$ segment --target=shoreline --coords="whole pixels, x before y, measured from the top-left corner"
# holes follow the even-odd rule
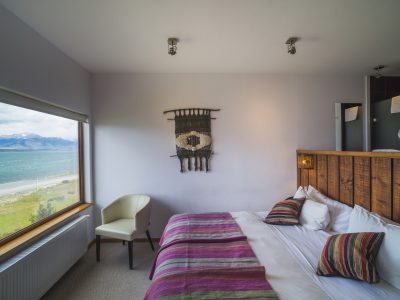
[[[40,180],[27,180],[4,183],[0,184],[0,197],[22,193],[26,193],[35,191],[42,188],[45,188],[60,184],[61,183],[66,180],[70,181],[78,179],[78,174],[69,174],[67,175],[58,175],[50,177],[45,178]],[[3,203],[6,201],[2,201]]]

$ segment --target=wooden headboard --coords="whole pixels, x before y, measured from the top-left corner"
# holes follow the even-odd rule
[[[368,210],[379,214],[396,222],[400,222],[400,153],[388,152],[358,152],[336,151],[319,151],[297,150],[297,156],[302,155],[310,155],[313,157],[314,165],[312,169],[302,169],[297,166],[297,177],[298,185],[304,186],[311,185],[330,197],[350,206],[357,204]]]

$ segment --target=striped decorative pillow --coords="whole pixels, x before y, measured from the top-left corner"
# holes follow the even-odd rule
[[[384,233],[368,232],[364,232],[360,233],[350,233],[334,235],[328,239],[321,254],[317,271],[317,275],[328,276],[339,276],[356,279],[370,283],[376,283],[380,280],[378,272],[375,266],[375,258],[378,252],[384,237]]]
[[[264,221],[265,223],[279,225],[295,225],[299,224],[299,218],[303,205],[305,201],[305,198],[297,199],[290,198],[285,200],[278,202],[273,208]]]

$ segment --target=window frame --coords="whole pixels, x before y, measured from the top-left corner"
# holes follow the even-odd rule
[[[49,221],[56,218],[65,213],[85,203],[85,194],[84,165],[84,139],[83,122],[77,120],[78,124],[78,158],[79,166],[78,170],[79,178],[79,190],[80,194],[79,197],[79,201],[41,220],[21,229],[14,233],[0,240],[0,246],[1,246],[40,226]]]

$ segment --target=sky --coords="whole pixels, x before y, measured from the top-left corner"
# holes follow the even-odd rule
[[[47,137],[60,137],[69,140],[77,140],[78,138],[77,121],[71,120],[64,118],[15,106],[6,104],[0,102],[0,136],[5,135],[25,133],[32,133]]]

